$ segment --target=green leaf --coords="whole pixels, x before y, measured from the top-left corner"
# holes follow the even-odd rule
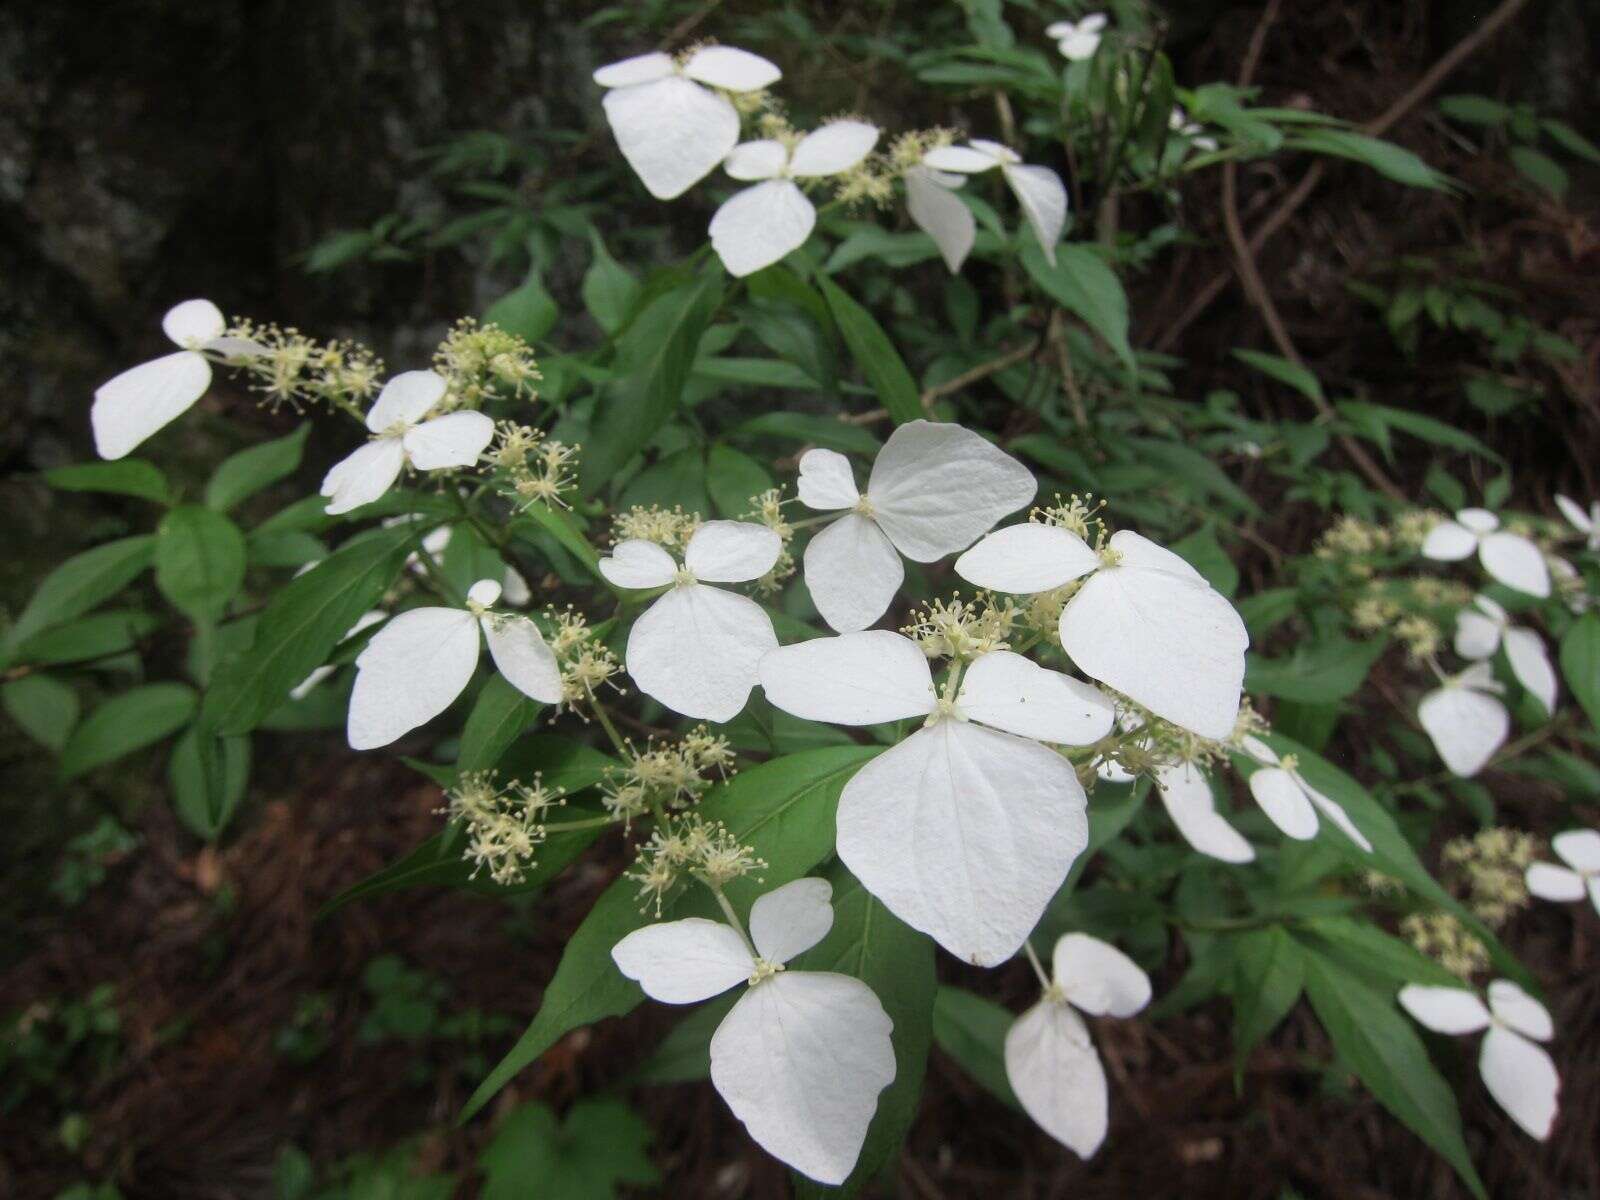
[[[192,726],[175,742],[168,766],[168,779],[173,795],[173,809],[193,833],[208,841],[214,841],[230,822],[246,792],[250,773],[251,747],[248,737],[215,737],[198,726]]]
[[[1246,692],[1259,693],[1307,704],[1327,704],[1353,694],[1363,683],[1372,665],[1385,649],[1388,640],[1381,637],[1358,643],[1335,633],[1311,643],[1299,642],[1289,658],[1269,660],[1252,653],[1247,656]]]
[[[6,682],[0,689],[0,702],[7,713],[29,737],[57,753],[62,750],[78,721],[80,706],[75,692],[66,682],[46,674],[34,673]]]
[[[581,292],[587,310],[606,334],[613,334],[620,328],[638,296],[640,289],[639,281],[610,255],[598,231],[591,227],[589,231],[593,254],[591,264],[582,281]]]
[[[752,498],[772,488],[774,483],[771,473],[759,462],[731,447],[717,443],[707,453],[705,483],[713,502],[723,517],[736,519],[750,513]]]
[[[305,423],[288,435],[238,452],[223,461],[212,475],[205,488],[204,502],[207,507],[220,512],[227,512],[245,499],[291,474],[299,467],[311,428],[310,423]]]
[[[1461,982],[1438,962],[1416,950],[1413,946],[1383,931],[1369,921],[1340,917],[1323,916],[1303,920],[1294,926],[1293,935],[1308,951],[1322,956],[1365,978],[1368,984],[1385,989],[1396,989],[1410,983],[1438,986],[1461,986]]]
[[[659,1182],[659,1174],[646,1153],[652,1134],[649,1126],[619,1099],[585,1098],[574,1104],[562,1126],[545,1103],[528,1102],[508,1114],[478,1161],[486,1176],[480,1200],[526,1200],[530,1197],[548,1197],[552,1200],[614,1200],[618,1184],[649,1185]]]
[[[46,630],[28,639],[16,648],[13,657],[16,662],[47,665],[88,661],[122,653],[155,628],[158,622],[151,614],[138,611],[106,611]]]
[[[585,443],[580,472],[584,493],[590,496],[606,486],[629,460],[653,438],[678,408],[694,362],[699,342],[722,300],[723,282],[720,272],[706,274],[653,300],[631,323],[618,339],[619,380],[602,397],[593,431]]]
[[[1256,370],[1291,387],[1315,401],[1322,401],[1325,397],[1320,382],[1314,374],[1306,368],[1280,356],[1244,349],[1234,349],[1232,355]]]
[[[1505,104],[1480,95],[1461,94],[1441,97],[1436,104],[1440,113],[1450,119],[1469,124],[1488,126],[1496,126],[1505,122],[1511,115],[1511,109]]]
[[[1592,163],[1600,163],[1600,148],[1572,127],[1564,122],[1550,118],[1544,118],[1539,122],[1544,132],[1567,151]]]
[[[355,538],[312,569],[287,583],[260,616],[252,646],[244,653],[219,665],[207,695],[203,720],[208,727],[219,734],[245,734],[286,701],[289,691],[325,660],[362,614],[376,605],[401,572],[417,532],[406,525],[373,531]]]
[[[193,688],[177,683],[157,683],[134,688],[107,701],[88,716],[69,737],[62,751],[58,768],[63,781],[70,780],[160,740],[185,725],[194,715],[198,700]]]
[[[896,1062],[895,1078],[881,1094],[856,1166],[838,1189],[825,1188],[795,1174],[793,1181],[796,1198],[855,1195],[899,1152],[918,1108],[931,1040],[936,986],[933,945],[928,937],[899,921],[837,861],[825,874],[833,886],[834,923],[824,941],[792,962],[792,969],[839,972],[862,980],[873,990],[893,1023],[892,1039]]]
[[[463,728],[457,766],[459,774],[493,769],[507,749],[533,721],[544,705],[521,692],[496,672],[489,679],[481,691]]]
[[[1326,959],[1308,954],[1305,963],[1305,990],[1341,1061],[1359,1076],[1378,1101],[1449,1162],[1476,1197],[1487,1200],[1487,1194],[1472,1164],[1463,1139],[1459,1114],[1452,1092],[1433,1065],[1411,1022],[1401,1014],[1393,995],[1377,990]]]
[[[1600,729],[1600,615],[1588,613],[1570,627],[1562,639],[1559,652],[1559,660],[1565,681],[1588,715],[1592,724]]]
[[[1171,544],[1170,549],[1185,559],[1223,596],[1232,597],[1239,583],[1238,569],[1218,541],[1213,526],[1207,525],[1179,541]]]
[[[7,632],[4,645],[8,653],[40,630],[65,623],[93,608],[119,591],[147,568],[154,559],[155,539],[152,535],[138,535],[106,543],[69,558],[44,579],[23,611]]]
[[[848,424],[835,417],[795,412],[772,412],[753,418],[739,426],[727,436],[741,440],[752,438],[774,438],[787,441],[808,442],[843,452],[873,456],[882,446],[872,433],[858,425]]]
[[[219,618],[244,581],[246,550],[243,535],[232,521],[218,512],[194,504],[171,509],[157,527],[155,554],[156,579],[159,590],[176,607],[196,621],[213,621]]]
[[[938,987],[933,1013],[933,1036],[940,1048],[958,1063],[980,1084],[1010,1107],[1019,1111],[1021,1107],[1009,1082],[1004,1065],[1004,1039],[1015,1019],[1010,1011],[991,1001],[956,987],[942,985]]]
[[[166,477],[158,468],[146,461],[137,459],[67,465],[44,471],[44,479],[48,485],[59,490],[118,494],[132,496],[161,504],[168,503],[170,488]]]
[[[1558,199],[1564,198],[1569,186],[1569,178],[1566,170],[1544,153],[1527,145],[1512,145],[1509,151],[1511,162],[1520,174],[1541,189]]]
[[[553,327],[559,315],[559,308],[544,286],[539,269],[536,265],[531,269],[521,285],[492,304],[483,315],[485,324],[491,323],[531,344],[540,341]]]
[[[511,523],[514,530],[525,521],[532,522],[550,534],[592,572],[599,578],[598,565],[599,555],[567,510],[554,508],[541,502],[533,502],[522,510],[522,516]]]
[[[1496,462],[1503,461],[1499,455],[1475,437],[1440,420],[1410,411],[1372,403],[1347,400],[1336,403],[1336,410],[1354,425],[1357,432],[1377,442],[1387,456],[1389,452],[1388,429],[1393,428],[1430,443],[1467,453],[1477,454]]]
[[[1066,243],[1056,247],[1056,261],[1052,267],[1036,243],[1030,238],[1021,255],[1023,265],[1035,282],[1058,303],[1081,319],[1111,347],[1132,373],[1136,365],[1129,339],[1129,317],[1127,297],[1121,282],[1114,271],[1094,249],[1075,243]]]
[[[815,750],[783,757],[744,770],[709,792],[697,810],[706,822],[722,821],[735,839],[749,846],[769,865],[761,872],[764,884],[745,878],[728,885],[727,894],[743,909],[758,894],[802,876],[833,851],[835,812],[839,795],[849,778],[882,748],[853,746]],[[537,1014],[514,1047],[490,1073],[463,1108],[461,1120],[469,1119],[518,1073],[574,1028],[631,1011],[644,997],[639,987],[616,969],[609,952],[622,937],[652,920],[641,910],[637,883],[623,876],[613,881],[569,940]],[[681,915],[698,900],[703,911],[711,911],[698,890],[687,904],[681,894],[668,897],[662,916]]]
[[[1235,939],[1233,964],[1235,972],[1234,1001],[1234,1037],[1237,1081],[1251,1052],[1287,1015],[1299,999],[1304,982],[1304,953],[1282,926],[1274,926],[1268,929],[1248,931]]]
[[[872,315],[830,279],[819,275],[817,282],[832,315],[857,365],[896,425],[924,418],[919,390],[904,362],[883,329]]]
[[[717,1028],[740,996],[737,990],[705,1002],[678,1023],[643,1064],[628,1076],[629,1084],[668,1084],[699,1081],[710,1077],[709,1044]]]
[[[1448,190],[1448,178],[1428,165],[1415,154],[1392,143],[1350,131],[1333,129],[1314,129],[1297,132],[1286,140],[1285,146],[1348,159],[1364,164],[1387,178],[1408,186],[1436,190]]]

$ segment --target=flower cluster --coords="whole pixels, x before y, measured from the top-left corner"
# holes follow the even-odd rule
[[[533,400],[537,397],[537,385],[542,377],[531,349],[523,339],[493,323],[480,324],[472,318],[461,318],[434,353],[434,369],[448,384],[441,410],[448,411],[459,408],[477,409],[488,399],[499,397]]]
[[[702,724],[675,741],[659,744],[652,738],[642,750],[628,743],[625,765],[608,769],[600,790],[606,810],[625,825],[646,814],[654,814],[659,820],[696,804],[715,779],[726,779],[732,772],[734,756],[727,739],[710,734]]]
[[[561,692],[560,705],[580,714],[597,703],[597,690],[611,682],[622,670],[622,666],[613,652],[604,643],[585,615],[570,607],[562,610],[546,609],[545,616],[551,631],[549,643],[560,674]]]
[[[1530,895],[1523,876],[1538,852],[1538,840],[1530,833],[1502,827],[1481,830],[1474,836],[1455,839],[1444,845],[1441,861],[1460,879],[1466,894],[1466,902],[1471,911],[1490,928],[1499,928],[1517,911],[1529,905]]]
[[[682,550],[701,523],[699,514],[685,513],[679,505],[669,510],[654,506],[635,506],[612,517],[612,536],[615,543],[633,540],[648,541],[670,550]]]
[[[499,492],[517,507],[524,510],[536,503],[551,507],[571,507],[563,495],[575,486],[574,466],[578,448],[546,437],[538,428],[503,420],[496,425],[496,440],[486,455],[488,466],[500,475]]]
[[[535,863],[538,846],[546,839],[545,818],[550,809],[565,804],[561,790],[546,787],[537,774],[530,785],[515,781],[503,787],[497,786],[492,772],[474,772],[463,775],[446,793],[446,806],[439,810],[464,831],[467,841],[461,857],[474,863],[473,878],[484,869],[495,883],[508,886],[522,883]]]
[[[693,812],[674,818],[668,818],[657,825],[627,875],[638,884],[640,897],[659,917],[666,896],[686,877],[698,879],[719,889],[736,879],[765,869],[768,864],[738,839],[720,822],[708,822]]]

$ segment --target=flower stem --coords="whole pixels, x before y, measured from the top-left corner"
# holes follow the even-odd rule
[[[1042,988],[1048,990],[1051,985],[1051,980],[1031,944],[1031,940],[1025,939],[1023,944],[1026,955],[1038,978]]]
[[[741,921],[721,888],[708,880],[702,880],[714,896],[728,923],[737,931],[753,959],[759,956]]]

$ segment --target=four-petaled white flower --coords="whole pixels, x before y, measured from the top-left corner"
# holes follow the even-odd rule
[[[757,1143],[773,1156],[819,1182],[836,1186],[848,1177],[857,1160],[880,1093],[896,1076],[891,1035],[893,1025],[871,988],[851,975],[784,969],[785,963],[819,943],[832,926],[831,887],[826,880],[806,877],[759,896],[749,911],[749,943],[734,926],[702,918],[688,918],[644,927],[624,937],[611,951],[618,968],[654,999],[671,1004],[697,1003],[741,984],[749,985],[718,1027],[709,1044],[712,1083]]]
[[[925,726],[860,769],[843,789],[837,809],[837,849],[840,859],[888,909],[965,961],[991,967],[1014,955],[1087,843],[1086,796],[1070,763],[1041,743],[1092,744],[1110,731],[1114,707],[1097,689],[1007,651],[991,651],[967,666],[956,695],[939,697],[926,656],[912,640],[890,631],[867,631],[817,639],[775,650],[760,661],[760,680],[770,703],[794,716],[846,725],[869,725],[909,718],[926,718]]]
[[[1555,501],[1563,516],[1586,538],[1586,548],[1591,551],[1600,550],[1600,501],[1592,502],[1587,513],[1574,501],[1564,495],[1556,494]]]
[[[740,191],[720,206],[708,227],[713,248],[733,277],[743,277],[781,260],[804,243],[815,225],[816,209],[794,180],[835,175],[853,168],[870,153],[880,133],[876,126],[853,120],[838,120],[819,127],[792,147],[773,138],[736,145],[723,164],[727,175],[739,181],[755,181],[755,186]]]
[[[648,53],[611,64],[594,71],[594,81],[608,90],[602,102],[620,151],[654,198],[672,200],[711,172],[735,148],[741,120],[731,101],[716,91],[745,92],[760,90],[782,77],[778,68],[764,58],[733,47],[708,46],[695,51],[681,65],[665,52]]]
[[[1582,829],[1564,832],[1551,839],[1551,847],[1567,866],[1535,861],[1526,870],[1525,879],[1529,892],[1543,899],[1558,902],[1581,901],[1586,891],[1596,911],[1600,913],[1600,831]]]
[[[393,618],[368,643],[356,660],[358,672],[350,702],[347,725],[348,743],[357,750],[386,745],[445,711],[467,686],[479,662],[480,636],[487,640],[492,660],[505,680],[532,699],[556,705],[563,698],[560,671],[554,655],[531,618],[487,611],[500,597],[501,585],[493,580],[480,580],[469,590],[466,608],[428,607],[409,610]]]
[[[1185,110],[1180,106],[1176,106],[1170,111],[1168,124],[1169,130],[1182,136],[1195,148],[1205,152],[1215,152],[1218,148],[1218,143],[1215,138],[1205,134],[1203,126],[1189,120]]]
[[[757,679],[757,663],[778,644],[769,615],[752,599],[709,584],[753,581],[770,571],[783,546],[775,531],[754,523],[721,520],[702,523],[687,543],[681,569],[665,549],[653,542],[633,538],[619,543],[598,563],[601,574],[618,588],[651,589],[672,585],[632,626],[626,649],[626,667],[640,690],[678,713],[702,720],[729,721],[743,708]]]
[[[1542,1141],[1548,1136],[1557,1113],[1560,1078],[1547,1052],[1537,1044],[1553,1037],[1553,1024],[1546,1008],[1511,981],[1500,979],[1488,984],[1488,1005],[1468,989],[1443,986],[1408,985],[1399,992],[1399,1002],[1420,1024],[1438,1033],[1457,1035],[1488,1029],[1479,1054],[1479,1073],[1493,1098],[1527,1134]]]
[[[1046,36],[1056,40],[1059,52],[1070,61],[1081,61],[1092,57],[1099,47],[1108,18],[1102,13],[1090,13],[1076,22],[1064,20],[1055,22],[1045,28]]]
[[[213,376],[207,352],[226,358],[259,354],[264,349],[252,340],[225,336],[226,322],[220,310],[209,300],[193,299],[178,304],[163,316],[162,330],[181,350],[127,369],[97,388],[90,416],[97,453],[104,459],[119,459],[193,406],[209,387]]]
[[[1471,777],[1481,769],[1505,741],[1510,727],[1509,713],[1498,697],[1504,686],[1494,680],[1491,665],[1478,661],[1456,675],[1443,679],[1440,687],[1426,694],[1419,703],[1418,718],[1448,769],[1459,777]]]
[[[447,382],[431,369],[400,373],[386,383],[364,421],[373,438],[331,468],[323,480],[320,494],[330,499],[326,512],[341,514],[381,498],[387,492],[406,465],[425,471],[473,466],[494,436],[494,423],[487,415],[469,410],[450,413],[430,419],[424,419],[446,394]]]
[[[901,554],[917,562],[930,563],[967,547],[1001,518],[1030,502],[1038,486],[1030,471],[979,435],[958,425],[917,420],[897,427],[875,459],[864,496],[857,489],[849,460],[839,452],[818,448],[807,451],[799,460],[798,496],[802,503],[818,511],[844,511],[844,515],[811,538],[804,555],[805,582],[817,609],[832,628],[843,633],[866,628],[885,613],[904,578]]]
[[[301,700],[337,669],[334,665],[323,664],[313,669],[304,680],[291,689],[289,695],[291,700]],[[388,613],[382,610],[371,610],[361,615],[345,634],[341,641],[347,640],[362,631],[388,618]]]
[[[1092,1016],[1126,1018],[1144,1009],[1152,994],[1147,974],[1116,947],[1083,933],[1068,933],[1059,939],[1053,951],[1052,980],[1041,999],[1013,1023],[1004,1040],[1004,1058],[1007,1078],[1028,1115],[1049,1134],[1087,1160],[1104,1141],[1108,1120],[1107,1084],[1102,1064],[1078,1009]]]
[[[1066,220],[1068,200],[1065,188],[1058,175],[1047,167],[1025,164],[1014,151],[1001,143],[974,138],[965,146],[936,147],[924,154],[923,165],[935,172],[949,172],[965,175],[981,173],[998,168],[1015,196],[1047,260],[1054,265],[1056,248]],[[942,232],[924,225],[924,230],[938,242]],[[932,186],[940,186],[938,176],[929,176],[927,180]],[[941,243],[947,262],[952,256]],[[965,258],[965,249],[957,257]]]
[[[1499,529],[1499,517],[1484,508],[1469,508],[1457,512],[1455,519],[1442,521],[1428,532],[1420,550],[1424,556],[1437,561],[1461,561],[1476,552],[1484,569],[1491,577],[1508,587],[1542,598],[1550,594],[1550,580],[1547,566],[1537,546],[1526,537]]]
[[[1248,780],[1252,795],[1271,821],[1287,836],[1300,840],[1312,839],[1319,829],[1318,810],[1363,851],[1372,852],[1372,846],[1369,840],[1354,824],[1343,807],[1307,782],[1299,772],[1294,757],[1280,758],[1270,746],[1254,736],[1246,736],[1241,743],[1243,750],[1260,764]]]
[[[1158,795],[1178,831],[1194,850],[1230,864],[1254,861],[1255,855],[1252,845],[1217,811],[1215,797],[1206,774],[1194,763],[1180,763],[1158,769],[1155,774]]]
[[[1525,689],[1539,700],[1547,712],[1554,712],[1558,687],[1557,677],[1542,639],[1532,630],[1511,625],[1507,611],[1491,598],[1480,594],[1474,598],[1474,607],[1458,612],[1454,645],[1458,655],[1469,660],[1489,659],[1503,643],[1514,676]]]
[[[1079,669],[1174,724],[1210,739],[1230,737],[1239,708],[1249,634],[1236,610],[1186,560],[1131,531],[1118,531],[1098,553],[1075,533],[1049,524],[1025,523],[1004,528],[984,538],[955,561],[956,573],[977,586],[1020,595],[1050,591],[1086,575],[1090,576],[1064,608],[1058,625],[1062,644]]]

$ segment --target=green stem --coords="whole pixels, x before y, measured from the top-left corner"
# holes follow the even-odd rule
[[[617,823],[615,818],[608,815],[599,817],[564,822],[548,823],[543,826],[546,833],[570,831],[602,827]]]
[[[720,887],[706,879],[700,879],[712,893],[727,921],[739,934],[753,959],[759,957],[755,947],[731,904]]]
[[[618,755],[625,758],[629,755],[627,744],[618,732],[605,707],[598,699],[590,686],[586,684],[585,688],[593,713],[605,732]]]

